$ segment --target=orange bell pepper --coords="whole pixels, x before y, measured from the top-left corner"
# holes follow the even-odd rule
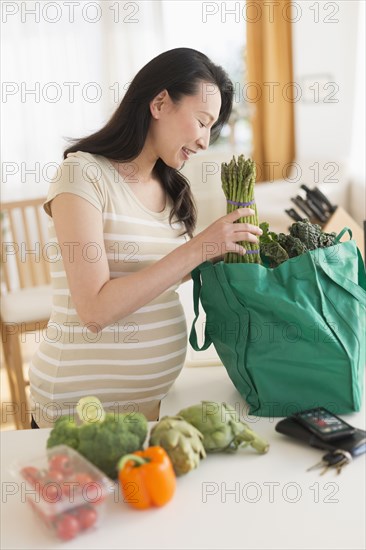
[[[170,458],[164,449],[159,446],[152,446],[143,451],[139,451],[123,456],[118,463],[119,480],[124,500],[133,507],[139,509],[144,509],[155,506],[159,507],[164,505],[171,500],[175,492],[176,486],[176,476]]]

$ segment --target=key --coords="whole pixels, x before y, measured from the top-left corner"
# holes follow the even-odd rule
[[[343,461],[343,456],[337,453],[330,452],[323,456],[323,462],[325,465],[324,469],[320,472],[320,475],[324,475],[328,470],[330,468],[335,467]]]
[[[330,464],[326,464],[325,468],[321,471],[319,475],[324,475],[332,465]]]
[[[314,465],[308,468],[306,471],[311,471],[319,468],[326,465],[328,463],[322,459]]]
[[[335,465],[337,475],[339,475],[341,472],[343,467],[349,463],[349,461],[345,459]]]
[[[320,475],[324,475],[329,468],[335,468],[338,476],[340,474],[343,467],[348,464],[352,461],[352,455],[348,452],[340,449],[336,449],[333,453],[327,453],[333,456],[330,457],[330,461],[320,474]]]
[[[320,475],[324,475],[329,468],[333,467],[337,468],[338,464],[340,467],[339,472],[344,465],[352,460],[351,454],[346,451],[340,449],[336,449],[338,450],[328,452],[324,455],[320,461],[313,466],[307,469],[307,471],[311,471],[315,469],[322,468],[324,469],[320,472]]]
[[[307,471],[311,471],[315,469],[322,468],[323,466],[323,470],[320,475],[322,475],[326,472],[328,468],[343,460],[343,456],[338,455],[340,454],[335,455],[333,452],[327,452],[322,458],[319,462],[307,469]]]
[[[351,462],[352,460],[352,456],[349,452],[345,451],[339,451],[339,456],[343,456],[342,460],[334,465],[335,469],[336,467],[337,475],[339,475],[340,474],[344,466],[345,466]]]

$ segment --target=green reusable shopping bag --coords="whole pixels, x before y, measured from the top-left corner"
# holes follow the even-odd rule
[[[273,269],[263,265],[246,263],[203,262],[192,271],[195,318],[192,325],[189,342],[196,351],[205,350],[213,343],[220,358],[236,388],[249,405],[249,414],[261,416],[286,416],[307,408],[323,406],[336,413],[348,413],[361,410],[365,361],[365,317],[366,280],[364,262],[348,227],[338,235],[334,246],[314,250],[288,260]],[[206,314],[202,348],[198,345],[195,325],[199,314],[199,301]],[[349,232],[351,240],[339,242],[345,231]]]

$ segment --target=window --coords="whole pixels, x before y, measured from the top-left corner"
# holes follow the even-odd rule
[[[62,152],[68,144],[66,138],[86,136],[103,126],[118,106],[131,79],[143,65],[160,53],[168,49],[184,46],[201,50],[215,62],[223,66],[235,84],[235,99],[231,120],[214,146],[235,144],[245,153],[249,153],[251,136],[246,103],[242,99],[246,24],[243,15],[244,2],[214,2],[163,0],[149,0],[138,2],[100,0],[86,3],[20,2],[19,9],[8,13],[2,24],[2,62],[3,97],[1,106],[4,137],[2,148],[3,169],[2,190],[4,200],[45,195],[57,164],[62,161]],[[69,4],[75,4],[72,10]]]
[[[212,147],[228,144],[249,154],[251,147],[251,127],[249,121],[249,113],[248,104],[244,99],[246,35],[246,25],[243,13],[246,3],[242,1],[230,2],[213,2],[162,0],[163,26],[163,42],[165,50],[177,47],[190,47],[203,52],[214,62],[224,68],[233,82],[235,91],[233,110],[229,123],[223,129],[220,137]]]

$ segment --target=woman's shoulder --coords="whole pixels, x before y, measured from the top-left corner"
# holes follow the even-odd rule
[[[83,151],[77,151],[66,154],[67,155],[60,165],[61,172],[63,172],[76,176],[76,179],[81,179],[104,185],[107,173],[108,173],[108,165],[105,158],[98,154],[94,154]]]
[[[104,169],[103,157],[100,155],[94,154],[84,151],[74,151],[76,152],[71,152],[67,154],[66,158],[61,162],[64,164],[73,164],[77,165],[79,164],[83,166],[88,165],[95,165]]]
[[[88,152],[80,151],[76,151],[68,154],[66,158],[61,162],[55,174],[50,183],[46,202],[44,204],[44,208],[47,214],[51,215],[49,207],[51,201],[59,194],[63,192],[71,193],[85,198],[101,211],[104,210],[107,199],[108,192],[105,183],[105,168],[99,159],[99,155],[95,155]]]

